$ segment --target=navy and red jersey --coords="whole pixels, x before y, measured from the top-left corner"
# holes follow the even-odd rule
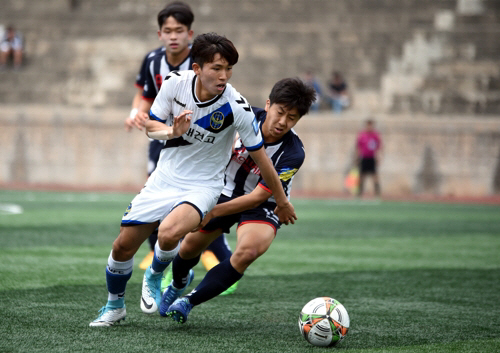
[[[166,50],[164,46],[163,46],[149,52],[144,58],[141,65],[140,70],[136,77],[136,79],[135,86],[139,88],[144,89],[144,87],[146,83],[147,69],[149,60],[156,55],[161,52],[165,53]]]
[[[235,145],[235,150],[227,167],[225,173],[225,184],[222,194],[229,197],[233,198],[252,192],[258,185],[271,192],[262,177],[259,168],[250,156],[247,150],[239,138]],[[266,153],[271,160],[281,181],[285,193],[289,200],[293,177],[301,166],[305,158],[305,151],[302,142],[296,133],[292,129],[287,133],[278,141],[268,144],[264,143]],[[252,107],[261,130],[267,115],[266,111],[260,108]],[[268,201],[275,202],[274,197],[271,196]]]
[[[184,61],[176,67],[167,62],[165,47],[164,50],[156,53],[150,57],[146,64],[145,72],[145,83],[143,91],[143,98],[149,101],[153,102],[160,89],[165,78],[171,71],[178,71],[191,70],[193,61],[192,60],[191,55],[188,55]]]

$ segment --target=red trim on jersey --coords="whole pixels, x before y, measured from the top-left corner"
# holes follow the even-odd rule
[[[142,99],[143,99],[149,102],[153,102],[155,98],[151,98],[143,96],[142,95]]]
[[[257,185],[260,186],[262,188],[266,191],[270,193],[271,194],[272,194],[272,190],[266,186],[260,183]]]
[[[135,87],[142,89],[145,87],[140,85],[136,83],[135,84],[134,83]]]
[[[277,230],[273,224],[265,221],[247,221],[240,223],[238,226],[238,228],[243,225],[246,224],[256,223],[269,225],[270,226],[274,229],[274,233],[276,237]]]
[[[209,234],[215,231],[216,230],[209,231],[201,229],[198,231],[205,234]]]

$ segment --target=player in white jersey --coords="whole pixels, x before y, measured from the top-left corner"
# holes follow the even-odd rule
[[[247,102],[228,82],[232,74],[232,66],[238,62],[238,53],[231,41],[214,33],[200,35],[195,39],[191,51],[194,60],[193,71],[173,72],[167,76],[151,108],[150,117],[145,126],[149,137],[166,142],[157,167],[142,190],[132,201],[123,218],[119,236],[114,242],[106,270],[106,279],[108,291],[108,302],[101,310],[101,314],[89,326],[110,326],[125,318],[126,312],[124,298],[126,283],[130,279],[133,267],[133,256],[154,228],[160,226],[152,264],[145,272],[141,300],[141,309],[148,313],[156,312],[161,303],[160,283],[162,274],[178,252],[180,239],[199,225],[205,215],[214,207],[223,188],[224,169],[230,158],[233,139],[237,131],[277,201],[275,212],[279,220],[287,224],[297,220],[294,209],[283,189],[279,178],[263,148],[263,141],[255,116]],[[187,277],[179,281],[184,284],[188,281]]]
[[[142,63],[135,84],[137,91],[133,99],[130,115],[125,121],[125,131],[130,131],[135,127],[141,131],[144,127],[144,123],[148,118],[149,111],[165,77],[170,72],[176,70],[189,70],[193,66],[190,54],[190,44],[193,34],[191,27],[194,20],[194,15],[189,5],[179,1],[175,1],[165,6],[157,15],[158,29],[158,39],[163,45],[147,54]],[[151,139],[149,144],[147,172],[149,177],[156,167],[163,145],[161,141]],[[157,229],[149,236],[150,251],[138,266],[144,270],[151,264],[154,251],[154,245],[157,240]]]
[[[192,58],[190,54],[190,44],[193,34],[191,27],[194,20],[194,15],[190,7],[185,2],[175,1],[170,3],[158,13],[157,20],[159,28],[158,35],[159,40],[163,43],[162,47],[152,51],[145,57],[136,80],[136,85],[139,89],[133,101],[133,108],[129,117],[126,121],[126,129],[130,130],[134,126],[142,130],[145,122],[149,117],[149,112],[152,104],[166,76],[172,71],[192,70]],[[231,250],[223,234],[222,236],[211,244],[207,252],[202,255],[202,261],[207,269],[207,258],[217,263],[231,256]],[[151,139],[149,146],[147,171],[149,176],[155,170],[159,157],[164,145],[163,141]],[[154,252],[154,246],[157,240],[157,229],[148,238],[150,251],[140,263],[138,267],[144,270],[152,263]],[[172,271],[168,271],[162,284],[162,290],[170,283]]]
[[[234,151],[225,172],[225,186],[217,204],[201,223],[202,230],[188,234],[183,241],[179,252],[173,261],[173,281],[163,294],[160,310],[161,315],[171,316],[174,320],[183,323],[193,307],[213,298],[228,288],[242,277],[244,272],[250,264],[267,251],[273,240],[281,224],[277,216],[273,211],[276,205],[273,192],[269,188],[253,158],[248,152],[248,146],[243,137],[236,142]],[[315,90],[298,78],[289,78],[281,80],[275,84],[266,103],[265,111],[254,107],[262,134],[266,151],[274,165],[286,194],[289,197],[293,177],[303,163],[305,156],[303,145],[296,133],[292,129],[302,116],[307,113],[315,99]],[[228,232],[234,224],[238,224],[237,233],[238,241],[233,255],[210,270],[196,288],[186,296],[179,298],[181,291],[176,289],[182,285],[182,279],[198,261],[201,253],[211,241],[223,232]]]

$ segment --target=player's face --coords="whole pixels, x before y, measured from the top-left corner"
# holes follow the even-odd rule
[[[296,125],[300,118],[297,108],[287,108],[284,104],[275,103],[271,105],[268,99],[265,108],[267,112],[267,116],[262,128],[263,136],[266,143],[271,143],[279,140]]]
[[[232,75],[232,67],[219,53],[215,54],[213,62],[205,63],[202,68],[196,63],[193,64],[193,69],[198,76],[197,89],[196,94],[201,101],[205,101],[211,99],[217,95],[221,94],[224,90],[228,81]]]
[[[159,39],[164,45],[168,54],[175,55],[180,55],[189,50],[189,43],[192,38],[193,34],[193,30],[188,30],[187,26],[184,25],[178,22],[174,17],[170,16],[166,20],[158,33]]]

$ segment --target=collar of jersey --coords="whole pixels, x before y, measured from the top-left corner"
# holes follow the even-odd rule
[[[180,67],[188,60],[191,60],[191,54],[189,53],[188,55],[179,65],[175,66],[171,65],[168,61],[167,54],[165,50],[164,59],[168,67],[170,72],[173,71],[179,71]],[[191,65],[189,66],[192,66],[192,62]]]
[[[197,97],[195,91],[196,93],[195,87],[196,85],[197,75],[194,75],[192,83],[192,95],[197,107],[202,108],[207,107],[213,104],[219,100],[222,96],[226,90],[227,86],[225,87],[223,92],[210,100],[205,102],[200,102]]]

